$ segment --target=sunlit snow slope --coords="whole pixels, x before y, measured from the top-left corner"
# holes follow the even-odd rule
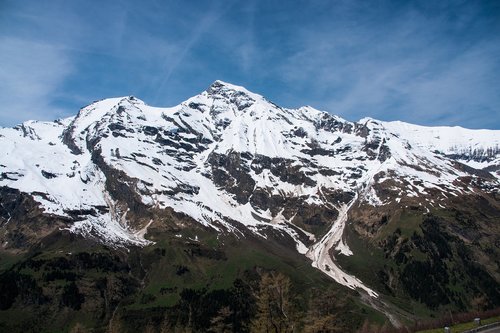
[[[72,232],[95,237],[112,245],[146,245],[150,242],[144,238],[149,222],[127,217],[138,208],[130,203],[137,199],[145,208],[162,209],[169,207],[221,232],[235,232],[244,227],[266,238],[268,230],[273,229],[290,236],[295,242],[297,251],[311,258],[314,265],[339,282],[352,288],[362,288],[375,297],[373,291],[335,265],[330,248],[350,256],[351,251],[342,238],[350,207],[357,201],[377,206],[419,197],[422,205],[430,207],[445,205],[446,197],[477,191],[497,191],[500,177],[500,131],[471,130],[445,127],[424,127],[398,122],[382,122],[368,118],[355,123],[309,107],[290,109],[280,107],[241,87],[217,81],[204,92],[172,108],[154,108],[133,97],[105,99],[82,108],[76,117],[50,122],[29,121],[13,128],[0,128],[0,186],[16,189],[32,195],[46,213],[65,217],[71,221],[68,227]]]

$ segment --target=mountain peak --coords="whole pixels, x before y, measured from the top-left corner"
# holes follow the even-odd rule
[[[223,88],[228,89],[242,91],[248,91],[247,89],[242,86],[235,85],[221,80],[216,80],[210,85],[209,89],[219,89]]]
[[[209,95],[221,95],[225,97],[234,97],[238,96],[245,95],[255,100],[265,99],[264,97],[258,94],[252,92],[248,90],[244,87],[225,82],[221,80],[216,80],[210,85],[206,91]]]
[[[4,153],[0,155],[0,250],[22,246],[25,242],[18,242],[20,231],[29,230],[23,239],[36,239],[37,232],[18,227],[25,220],[18,212],[28,211],[17,203],[26,202],[30,213],[44,214],[40,221],[112,246],[146,246],[154,240],[161,241],[160,235],[197,222],[219,234],[274,236],[284,250],[287,246],[310,259],[311,264],[339,283],[355,290],[358,287],[375,298],[379,293],[342,269],[334,260],[338,250],[346,257],[353,254],[343,236],[344,228],[352,223],[352,231],[365,230],[367,234],[376,235],[379,228],[407,221],[392,220],[392,216],[422,216],[442,209],[443,215],[449,215],[451,207],[484,207],[496,217],[500,206],[497,194],[500,183],[500,132],[458,131],[456,128],[430,128],[401,123],[388,123],[366,118],[360,123],[347,122],[311,107],[285,109],[242,87],[217,80],[205,91],[172,108],[151,107],[131,96],[101,100],[81,109],[73,121],[54,125],[53,123],[29,123],[24,128],[0,129],[0,145]],[[391,229],[379,229],[391,237],[384,240],[383,250],[389,259],[395,252],[385,252],[390,241],[395,246],[404,239]],[[469,217],[474,222],[478,213]],[[490,217],[483,224],[489,227]]]

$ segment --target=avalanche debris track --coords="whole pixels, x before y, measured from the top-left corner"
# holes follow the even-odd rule
[[[350,208],[357,200],[357,194],[354,199],[346,205],[343,205],[338,209],[339,213],[337,220],[332,225],[331,229],[324,235],[320,241],[312,245],[306,255],[306,256],[312,260],[312,266],[317,268],[335,280],[335,281],[352,289],[360,288],[366,292],[372,297],[378,297],[377,293],[362,283],[358,278],[343,271],[333,260],[333,256],[330,252],[340,245],[340,252],[348,255],[352,253],[348,247],[344,244],[342,242],[343,233],[348,216],[348,212]]]

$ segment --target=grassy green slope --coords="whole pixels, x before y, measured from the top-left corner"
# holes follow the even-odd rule
[[[384,294],[387,300],[413,315],[414,318],[430,318],[441,313],[450,311],[457,312],[488,309],[500,306],[500,286],[498,278],[499,253],[494,244],[498,241],[500,218],[498,211],[483,200],[470,200],[468,205],[458,203],[446,209],[437,209],[427,212],[415,207],[401,208],[394,208],[383,213],[372,214],[377,220],[374,224],[361,219],[351,220],[346,229],[347,242],[355,254],[349,257],[338,255],[338,260],[342,267]],[[365,209],[362,216],[371,216]],[[353,215],[358,218],[361,214]]]
[[[0,302],[0,331],[19,332],[68,332],[77,325],[95,332],[117,331],[141,332],[147,329],[159,332],[161,327],[191,327],[194,331],[205,332],[211,320],[223,306],[230,306],[233,311],[234,331],[246,331],[255,313],[255,295],[262,271],[278,271],[289,277],[292,283],[293,302],[299,328],[306,314],[312,291],[333,289],[339,298],[338,322],[347,331],[353,331],[367,319],[373,322],[383,323],[384,319],[382,315],[361,304],[354,292],[344,289],[313,268],[305,258],[286,246],[251,236],[217,235],[209,230],[196,227],[172,231],[154,230],[147,236],[155,240],[156,244],[143,248],[111,249],[60,231],[46,238],[26,254],[14,256],[7,253],[0,253],[0,287],[3,296]]]

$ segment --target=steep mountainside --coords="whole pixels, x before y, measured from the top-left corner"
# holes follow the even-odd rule
[[[457,309],[468,309],[474,299],[484,297],[485,306],[499,306],[500,182],[500,131],[466,129],[455,127],[424,127],[398,122],[383,122],[371,119],[350,122],[310,107],[295,109],[282,108],[241,87],[217,81],[205,91],[173,108],[153,108],[134,97],[106,99],[82,108],[77,116],[53,122],[29,121],[13,128],[0,128],[0,142],[3,152],[0,157],[0,239],[3,253],[24,253],[52,233],[63,231],[102,243],[111,248],[150,247],[161,241],[161,231],[167,214],[179,221],[175,228],[196,230],[194,220],[203,229],[224,237],[230,236],[241,240],[254,237],[295,251],[337,282],[376,299],[381,295],[424,304],[429,309],[449,305]],[[480,280],[472,290],[467,289],[467,283]],[[199,236],[193,231],[192,242]]]

